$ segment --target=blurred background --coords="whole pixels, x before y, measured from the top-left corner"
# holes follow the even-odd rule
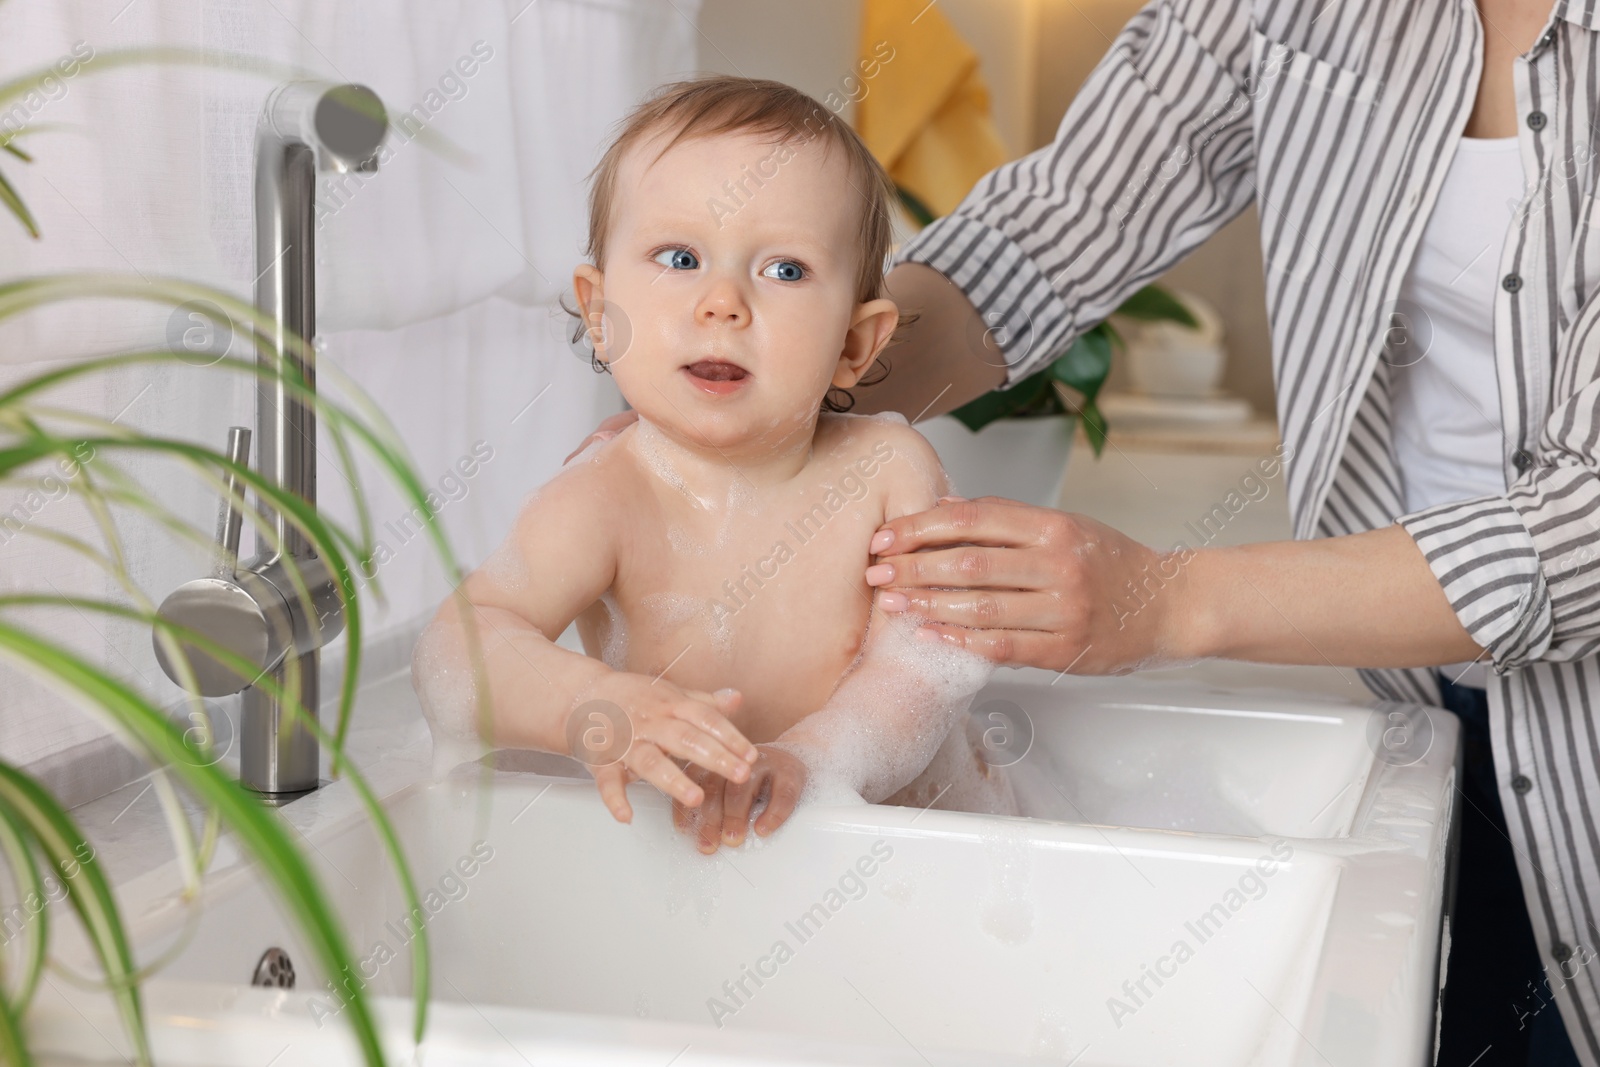
[[[928,9],[918,22],[942,16],[971,49],[988,96],[993,125],[1007,159],[1019,157],[1050,143],[1073,97],[1127,20],[1143,5],[1133,0],[938,0],[934,3],[885,4],[892,11]],[[854,116],[860,105],[841,89],[841,80],[853,72],[870,0],[807,0],[802,5],[768,0],[703,0],[698,56],[703,69],[785,80],[821,99],[833,91],[846,101],[846,113]],[[1265,311],[1265,294],[1255,210],[1253,206],[1162,279],[1160,284],[1195,294],[1218,310],[1227,342],[1222,389],[1249,402],[1254,411],[1271,418],[1274,394]],[[1106,389],[1114,391],[1132,388],[1125,361],[1117,361]]]
[[[608,378],[593,373],[560,302],[582,253],[587,176],[616,122],[656,84],[706,70],[789,81],[861,122],[869,144],[909,145],[948,108],[957,110],[973,173],[921,166],[929,205],[946,212],[984,168],[1047,145],[1077,90],[1138,4],[1121,0],[438,0],[13,0],[0,6],[1,80],[59,64],[65,73],[0,113],[0,127],[25,134],[30,163],[6,158],[4,173],[38,221],[39,239],[0,217],[0,283],[26,275],[93,270],[192,279],[250,299],[253,281],[252,136],[266,93],[280,81],[303,76],[371,85],[400,120],[374,175],[325,176],[318,192],[319,387],[338,398],[356,384],[393,420],[461,561],[472,567],[501,540],[524,497],[547,479],[596,422],[622,405]],[[1160,283],[1205,302],[1220,327],[1218,378],[1190,397],[1233,406],[1210,426],[1124,421],[1100,458],[1074,447],[1057,499],[1168,548],[1179,538],[1274,442],[1273,397],[1255,214],[1236,220]],[[222,447],[229,425],[253,425],[253,384],[206,368],[208,354],[245,354],[229,322],[205,309],[89,300],[0,323],[0,387],[77,359],[164,345],[196,355],[192,366],[132,367],[60,390],[53,400],[139,430]],[[369,463],[346,469],[322,440],[319,505],[345,521],[356,484],[366,491],[381,548],[370,568],[387,596],[370,620],[367,677],[405,669],[415,634],[449,588],[415,513]],[[0,664],[0,755],[38,775],[70,805],[100,796],[143,772],[93,718],[67,714],[21,670]],[[95,565],[41,533],[96,536],[78,493],[0,486],[0,590],[122,597]],[[178,693],[154,664],[148,629],[56,609],[34,613],[36,627],[178,707]],[[131,574],[154,600],[204,571],[205,555],[131,515],[117,516]],[[918,109],[893,111],[858,78],[875,22],[890,34],[933,33],[940,46],[899,56],[901,86],[936,90]],[[202,530],[210,530],[216,499],[188,473],[152,459],[126,462],[129,474]],[[1274,490],[1217,534],[1224,543],[1287,535],[1282,494]],[[153,46],[249,57],[230,66],[173,59],[119,65],[123,50]],[[1107,391],[1135,396],[1125,359],[1116,360]]]

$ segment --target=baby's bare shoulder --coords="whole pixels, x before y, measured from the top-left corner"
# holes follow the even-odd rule
[[[867,463],[875,469],[869,476],[885,489],[889,519],[933,506],[938,496],[949,493],[948,479],[933,445],[899,413],[888,412],[871,415],[827,412],[819,422],[818,437],[828,434],[830,454],[847,463],[856,464]]]
[[[524,499],[517,519],[519,527],[556,522],[588,524],[603,521],[606,512],[631,498],[638,478],[638,468],[620,434],[607,440],[594,442],[567,462],[553,475]]]

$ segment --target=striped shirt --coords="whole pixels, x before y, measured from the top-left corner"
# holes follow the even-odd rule
[[[1475,101],[1485,32],[1472,0],[1348,0],[1332,4],[1234,0],[1155,0],[1133,17],[1073,102],[1052,144],[987,174],[954,212],[910,240],[898,258],[931,265],[961,288],[995,332],[1015,384],[1254,202],[1258,206],[1287,492],[1295,537],[1343,535],[1399,522],[1416,540],[1464,627],[1487,652],[1494,765],[1540,950],[1557,992],[1582,1061],[1600,1065],[1600,967],[1579,966],[1600,952],[1600,723],[1600,499],[1600,213],[1595,212],[1595,127],[1600,109],[1600,0],[1557,0],[1546,30],[1514,69],[1525,196],[1509,209],[1494,312],[1507,492],[1406,513],[1389,430],[1391,379],[1405,364],[1389,357],[1401,283]],[[1362,670],[1380,698],[1439,703],[1433,670]]]

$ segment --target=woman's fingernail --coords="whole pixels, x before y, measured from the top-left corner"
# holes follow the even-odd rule
[[[937,503],[942,504],[952,502],[965,501],[967,498],[951,495],[939,497]]]
[[[905,594],[898,592],[886,592],[879,597],[878,602],[883,610],[891,612],[903,612],[909,605],[909,599]]]
[[[873,586],[886,584],[894,579],[894,568],[892,564],[880,563],[867,568],[865,572],[865,577],[868,584]]]
[[[893,530],[881,530],[872,537],[869,547],[871,554],[880,554],[892,544],[895,536]]]
[[[915,633],[916,638],[924,640],[938,640],[941,636],[939,631],[926,627],[920,627]]]

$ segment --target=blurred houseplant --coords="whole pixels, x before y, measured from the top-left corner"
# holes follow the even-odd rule
[[[1127,349],[1121,337],[1109,322],[1101,322],[1084,333],[1046,366],[1013,385],[991,391],[942,416],[917,424],[942,457],[958,492],[1004,496],[1043,506],[1055,506],[1077,422],[1081,421],[1088,441],[1098,457],[1107,441],[1107,425],[1096,400],[1111,370],[1114,349]],[[1168,292],[1154,285],[1137,290],[1113,314],[1143,321],[1171,321],[1193,329],[1200,325],[1187,308]],[[935,221],[932,211],[904,187],[898,189],[901,205],[920,227]],[[993,425],[987,434],[977,432]]]
[[[349,641],[336,723],[326,731],[293,702],[294,684],[278,696],[332,754],[334,773],[346,777],[378,827],[414,915],[424,914],[392,826],[359,772],[345,757],[345,739],[360,666],[362,623],[355,568],[371,560],[375,546],[365,495],[354,485],[357,531],[350,531],[221,453],[175,438],[145,434],[89,412],[52,405],[52,392],[67,383],[137,365],[182,364],[194,372],[241,374],[255,380],[280,381],[311,405],[353,480],[355,448],[366,451],[428,520],[430,537],[454,586],[463,576],[425,501],[426,493],[392,427],[354,388],[342,382],[350,406],[332,403],[309,388],[286,354],[297,351],[309,359],[309,339],[290,337],[280,351],[271,341],[273,324],[231,293],[176,279],[85,272],[0,280],[0,322],[51,305],[82,300],[128,299],[173,306],[200,299],[220,308],[246,343],[243,358],[223,356],[201,369],[183,352],[154,349],[72,362],[0,389],[0,484],[17,490],[38,486],[37,472],[48,465],[71,470],[70,485],[94,520],[99,543],[30,523],[24,531],[79,554],[108,574],[123,596],[114,600],[40,592],[0,594],[0,657],[40,679],[98,719],[148,763],[183,867],[191,930],[199,912],[198,894],[220,830],[229,829],[279,893],[326,977],[346,988],[349,1023],[367,1065],[384,1063],[377,1032],[345,931],[291,830],[220,766],[206,705],[192,697],[187,721],[178,721],[146,692],[29,626],[25,616],[33,609],[61,608],[151,628],[172,661],[188,666],[185,643],[252,677],[254,666],[202,634],[166,622],[131,574],[115,518],[129,514],[198,547],[212,545],[212,532],[177,514],[120,466],[123,459],[159,457],[177,463],[224,499],[231,499],[270,547],[276,532],[243,497],[246,489],[287,517],[336,573]],[[10,890],[17,906],[0,908],[9,924],[0,943],[0,1066],[29,1067],[35,1062],[26,1038],[26,1011],[55,962],[49,956],[51,900],[61,900],[77,916],[103,971],[97,982],[115,1002],[131,1058],[142,1065],[152,1062],[139,985],[166,961],[137,962],[107,875],[66,807],[20,768],[0,761],[0,889]],[[100,52],[84,69],[98,71],[157,61],[216,63],[265,73],[261,63],[173,49]],[[423,1033],[429,984],[427,937],[420,923],[412,942],[416,1041]],[[47,67],[0,83],[0,114],[48,87],[55,68]],[[36,240],[41,227],[4,173],[0,171],[0,205]],[[0,147],[8,165],[33,159],[18,141],[41,127],[0,126]],[[206,815],[198,840],[176,793],[180,785],[201,803]],[[365,584],[381,597],[374,574]],[[255,683],[272,690],[269,675]]]

